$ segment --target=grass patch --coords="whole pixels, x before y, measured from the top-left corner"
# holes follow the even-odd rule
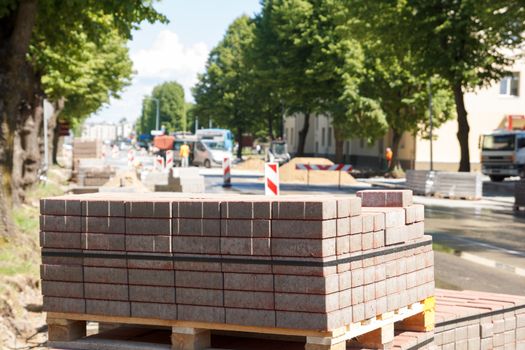
[[[449,254],[455,254],[456,252],[456,250],[448,246],[442,244],[436,243],[434,243],[432,244],[434,252],[435,251],[437,251]]]
[[[28,193],[28,198],[33,198],[38,199],[47,197],[54,196],[62,195],[64,192],[57,183],[49,181],[45,183],[39,183],[34,186]]]

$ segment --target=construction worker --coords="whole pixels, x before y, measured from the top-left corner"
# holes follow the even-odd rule
[[[184,142],[184,143],[180,148],[179,154],[181,158],[181,167],[188,167],[189,165],[189,161],[190,149],[186,142]]]
[[[391,148],[387,147],[385,151],[385,158],[387,162],[388,168],[389,169],[390,169],[392,160],[393,158],[393,150],[392,152]]]

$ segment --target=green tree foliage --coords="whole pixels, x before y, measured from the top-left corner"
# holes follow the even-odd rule
[[[470,158],[468,145],[469,127],[464,101],[464,92],[492,83],[508,73],[508,69],[518,57],[515,51],[520,49],[524,39],[525,25],[525,7],[523,1],[505,0],[423,0],[401,1],[378,1],[352,0],[347,3],[350,8],[357,9],[362,20],[367,24],[368,30],[372,31],[385,42],[401,47],[408,46],[417,64],[419,71],[428,75],[436,74],[445,79],[454,97],[458,122],[458,139],[461,151],[460,171],[470,171]]]
[[[184,98],[184,91],[181,85],[174,81],[169,82],[165,82],[154,87],[151,96],[144,97],[141,116],[139,122],[141,133],[149,133],[156,128],[156,121],[157,103],[155,99],[159,100],[159,127],[163,126],[170,132],[183,130],[186,126],[186,104]]]
[[[228,28],[222,40],[210,53],[206,66],[206,72],[199,76],[199,81],[193,92],[196,104],[193,113],[199,117],[199,122],[211,118],[217,125],[232,129],[239,144],[237,156],[240,158],[242,154],[242,146],[241,139],[243,133],[256,131],[259,125],[260,119],[255,116],[258,102],[256,92],[253,88],[253,72],[249,63],[248,54],[254,38],[254,23],[246,16],[240,16]]]

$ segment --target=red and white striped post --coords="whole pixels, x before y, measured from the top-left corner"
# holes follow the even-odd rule
[[[223,187],[231,187],[231,161],[230,157],[224,157],[223,160],[222,164],[223,174]]]
[[[309,185],[309,173],[311,170],[330,171],[338,171],[339,173],[338,187],[341,188],[341,172],[349,172],[353,170],[352,164],[335,164],[329,165],[309,164],[296,164],[296,170],[307,170],[307,185]]]
[[[174,158],[174,154],[173,150],[167,150],[166,153],[166,163],[165,165],[168,170],[172,168],[173,166]]]
[[[279,188],[279,164],[275,162],[265,163],[265,195],[270,196],[278,196],[280,191]]]
[[[163,171],[164,169],[164,158],[161,156],[156,156],[154,165],[154,169],[157,171]]]

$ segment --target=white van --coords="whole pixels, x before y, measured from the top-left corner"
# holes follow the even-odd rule
[[[232,153],[226,147],[224,142],[211,140],[201,140],[196,142],[193,151],[193,165],[202,165],[208,168],[213,167],[221,167],[224,158],[232,158]]]

